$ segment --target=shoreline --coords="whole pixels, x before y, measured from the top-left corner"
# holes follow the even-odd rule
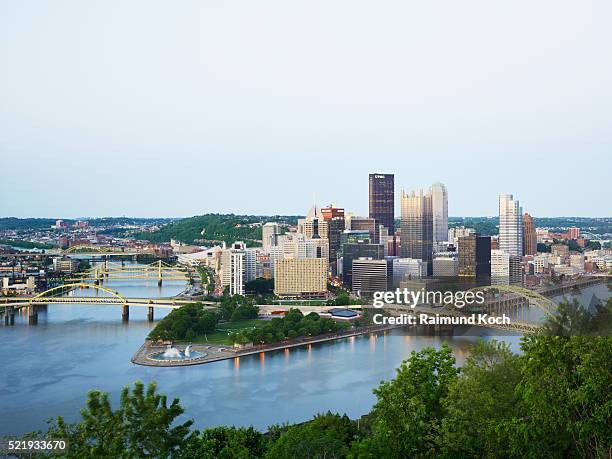
[[[173,361],[151,360],[149,356],[166,350],[166,345],[156,345],[147,340],[143,343],[132,357],[131,362],[136,365],[156,367],[176,367],[200,365],[246,356],[298,347],[313,344],[332,341],[373,333],[377,333],[403,327],[403,325],[377,325],[360,328],[338,333],[299,338],[289,341],[234,350],[231,346],[224,346],[201,344],[190,345],[192,350],[204,353],[203,357],[186,361]],[[179,344],[175,346],[179,350],[184,351],[188,344]]]

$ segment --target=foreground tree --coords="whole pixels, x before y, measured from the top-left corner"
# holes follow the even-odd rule
[[[440,456],[452,458],[459,457],[504,457],[506,449],[505,439],[496,432],[499,423],[519,415],[517,408],[519,398],[515,391],[516,387],[520,380],[520,357],[511,352],[507,344],[500,342],[479,340],[470,351],[470,355],[461,369],[460,376],[452,386],[442,404],[445,412],[437,440],[440,446]]]
[[[547,337],[529,336],[523,339],[522,350],[521,380],[517,388],[521,401],[522,416],[499,426],[507,435],[511,456],[524,457],[609,458],[612,450],[612,401],[610,388],[612,383],[612,337]]]
[[[362,458],[369,457],[410,458],[431,456],[436,448],[434,438],[443,414],[441,400],[446,397],[452,384],[456,381],[458,370],[454,367],[455,359],[449,346],[445,344],[438,350],[427,348],[419,352],[413,351],[410,358],[401,365],[394,380],[383,382],[374,392],[378,399],[373,412],[374,419],[372,437],[354,446],[353,455]]]
[[[48,434],[52,438],[68,438],[69,448],[68,458],[99,458],[103,457],[124,458],[160,458],[179,457],[180,448],[184,446],[190,433],[191,420],[175,426],[175,421],[184,411],[177,398],[168,405],[166,396],[156,394],[156,383],[150,383],[145,392],[144,385],[138,381],[131,392],[127,385],[122,391],[119,407],[113,411],[107,394],[99,391],[90,391],[85,408],[81,410],[82,421],[75,424],[68,424],[60,417],[51,425]]]
[[[342,416],[328,412],[324,415],[318,415],[311,421],[305,424],[293,426],[280,435],[271,447],[266,457],[268,459],[325,459],[344,458],[348,454],[350,445],[358,437],[358,430],[353,422],[346,415]]]

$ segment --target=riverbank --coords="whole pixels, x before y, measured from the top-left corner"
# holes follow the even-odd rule
[[[202,357],[184,361],[169,361],[153,360],[149,356],[166,351],[166,345],[157,345],[147,340],[132,357],[131,362],[137,365],[160,367],[171,367],[200,365],[240,357],[269,352],[304,346],[307,345],[337,340],[355,336],[385,331],[401,327],[396,325],[378,325],[346,330],[331,334],[303,337],[276,343],[239,349],[230,347],[205,344],[193,344],[189,349],[202,353]],[[185,350],[187,343],[174,346],[181,351]]]

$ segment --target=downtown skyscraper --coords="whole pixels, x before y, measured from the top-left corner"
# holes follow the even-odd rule
[[[447,189],[444,184],[437,182],[431,186],[430,191],[432,198],[433,228],[433,242],[436,243],[448,241],[448,194]]]
[[[433,254],[433,220],[432,197],[431,193],[423,194],[423,190],[420,190],[418,194],[414,191],[407,195],[402,189],[401,198],[401,257],[421,260],[428,263],[428,273],[431,273],[431,265]]]
[[[512,195],[499,195],[499,249],[511,255],[518,256],[522,256],[523,252],[523,227],[522,210],[518,200],[514,200]]]
[[[386,227],[389,235],[394,235],[394,174],[375,174],[369,174],[369,217],[374,219],[379,223]]]
[[[523,255],[535,255],[537,252],[537,239],[536,230],[533,218],[530,214],[526,213],[523,216]]]

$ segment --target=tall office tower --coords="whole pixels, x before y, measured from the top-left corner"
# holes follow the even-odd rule
[[[305,296],[314,297],[324,296],[327,289],[327,260],[320,258],[308,258],[306,259],[290,259],[280,260],[275,264],[274,289],[276,295],[287,297],[301,297]]]
[[[458,275],[466,277],[472,277],[484,282],[488,281],[491,275],[491,238],[488,236],[481,236],[477,233],[459,238],[459,248],[458,253],[459,267]]]
[[[519,204],[519,201],[513,199],[513,195],[499,195],[499,249],[505,251],[511,255],[522,256],[523,247],[522,236],[523,238],[522,221],[522,209]]]
[[[264,252],[268,253],[271,247],[277,245],[277,238],[280,233],[280,229],[278,223],[272,222],[268,222],[263,225],[262,230],[262,244]]]
[[[388,282],[387,275],[387,262],[384,260],[378,260],[361,258],[353,261],[352,270],[352,293],[359,293],[362,297],[371,298],[375,292],[383,292],[387,291]]]
[[[326,208],[321,208],[320,211],[320,215],[326,220],[330,220],[336,218],[340,218],[344,219],[345,215],[344,209],[335,207],[332,203]]]
[[[245,250],[231,248],[223,250],[221,262],[222,266],[221,280],[224,287],[229,287],[229,295],[244,295],[245,269]]]
[[[491,285],[518,285],[522,284],[522,278],[521,257],[508,254],[508,253],[502,250],[491,250]]]
[[[389,234],[394,234],[394,174],[369,174],[369,217],[376,220],[387,228]]]
[[[567,232],[570,239],[578,239],[580,236],[580,228],[576,227],[570,227]]]
[[[433,228],[432,197],[430,193],[424,195],[422,189],[417,195],[413,190],[408,196],[402,189],[401,200],[401,257],[419,259],[428,263],[428,274],[431,274],[432,270],[431,264],[433,255]]]
[[[363,217],[352,216],[347,219],[347,229],[354,231],[365,230],[369,231],[371,240],[375,243],[381,243],[380,239],[379,224],[376,219]]]
[[[329,260],[331,264],[332,272],[334,275],[337,273],[336,264],[338,253],[341,247],[341,234],[345,228],[345,213],[343,208],[336,208],[332,203],[329,207],[320,209],[321,214],[327,225],[327,237],[329,245]]]
[[[442,242],[448,241],[448,195],[447,188],[441,183],[437,182],[432,185],[430,189],[430,193],[432,197],[433,229],[433,240],[434,244]]]
[[[524,213],[522,219],[523,217],[523,255],[533,255],[537,253],[537,236],[534,222],[532,217],[528,213]]]
[[[323,216],[315,205],[309,212],[305,219],[298,219],[298,233],[305,234],[309,238],[326,238],[328,233],[327,222]]]
[[[352,265],[354,260],[361,258],[368,258],[378,260],[382,260],[384,257],[384,248],[382,244],[374,244],[366,242],[351,242],[342,245],[342,280],[344,285],[348,287],[352,287]]]

